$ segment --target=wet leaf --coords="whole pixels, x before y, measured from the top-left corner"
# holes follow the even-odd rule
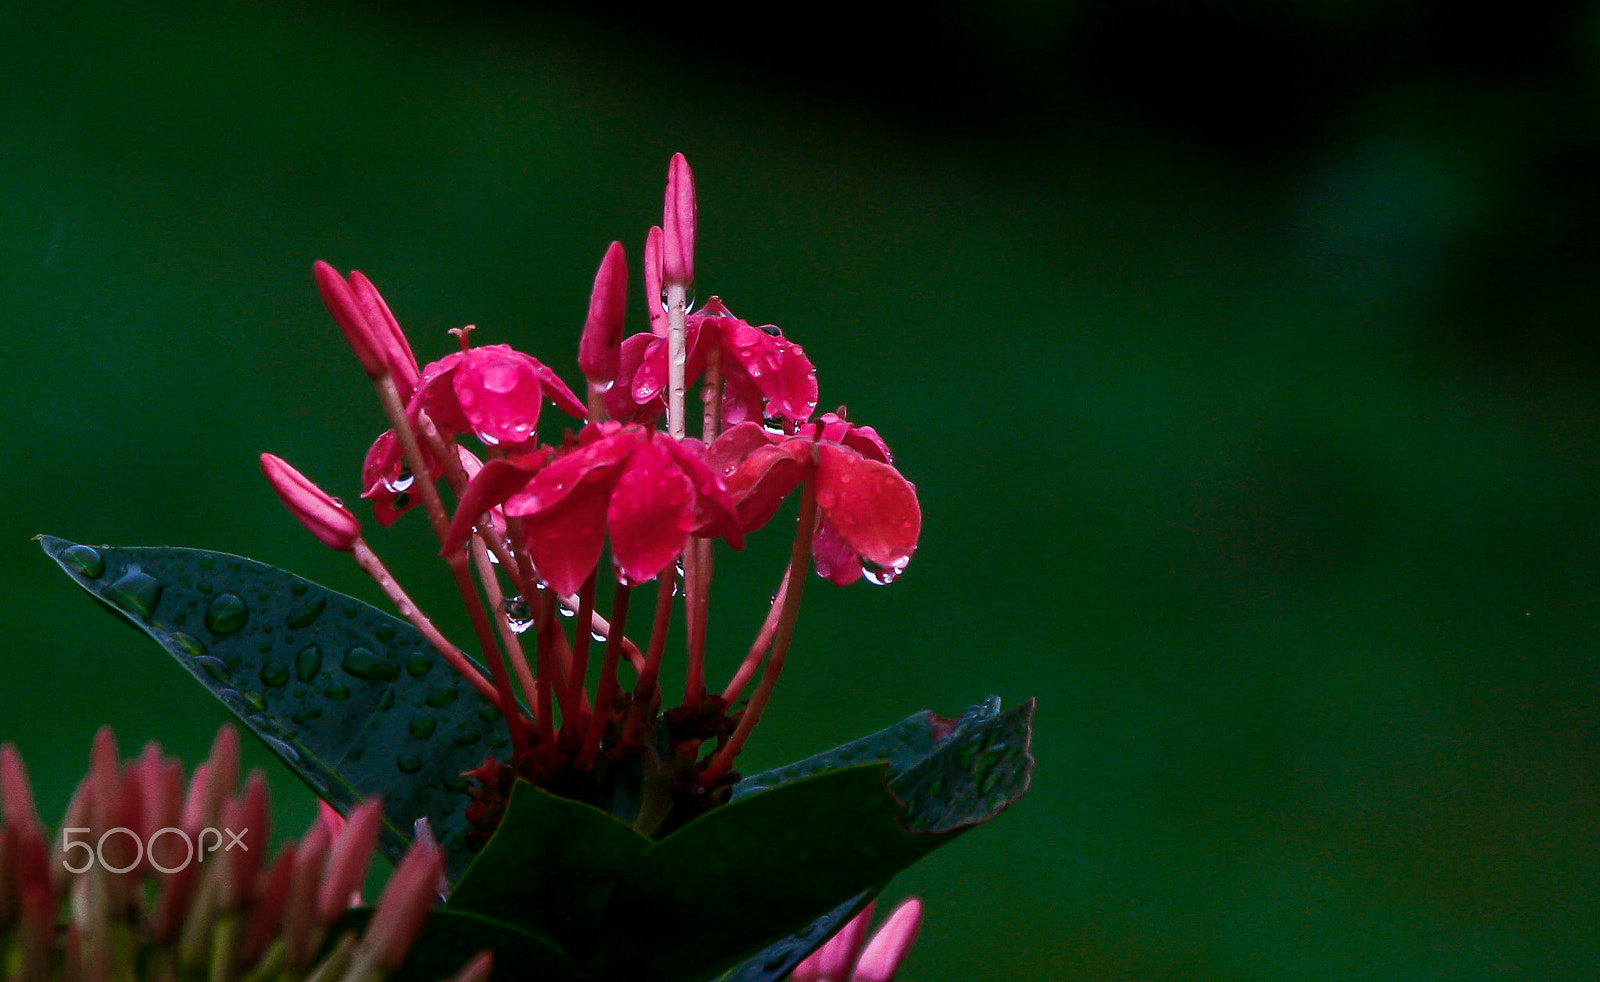
[[[456,675],[411,625],[359,600],[326,589],[283,570],[229,554],[181,548],[86,546],[40,535],[40,546],[84,589],[127,622],[160,644],[326,801],[343,811],[370,795],[383,797],[385,821],[382,846],[393,861],[410,841],[414,819],[426,817],[446,852],[449,875],[459,876],[471,858],[465,842],[466,782],[460,775],[504,748],[505,728],[496,709]]]

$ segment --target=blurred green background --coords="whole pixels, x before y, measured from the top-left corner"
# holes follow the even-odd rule
[[[928,706],[951,713],[989,694],[1039,698],[1036,788],[1014,811],[921,864],[891,890],[925,895],[930,917],[902,978],[913,980],[1593,979],[1600,968],[1600,675],[1600,499],[1600,348],[1594,268],[1600,264],[1600,3],[1539,3],[1473,20],[1459,7],[1416,0],[1206,4],[944,0],[901,20],[837,0],[790,8],[296,2],[121,4],[0,4],[0,319],[9,373],[0,450],[0,736],[22,747],[47,815],[58,815],[99,724],[114,724],[126,754],[151,737],[195,762],[224,714],[173,662],[81,597],[28,540],[40,531],[89,542],[194,545],[244,553],[371,599],[376,592],[284,516],[256,470],[259,451],[278,452],[349,501],[380,416],[310,283],[313,258],[372,275],[427,359],[451,350],[444,329],[470,322],[553,363],[568,379],[594,266],[613,237],[636,259],[673,150],[688,154],[701,186],[699,291],[802,342],[821,372],[822,401],[880,429],[921,494],[926,531],[910,572],[890,588],[810,586],[789,673],[743,764],[752,769],[813,752]],[[726,673],[773,582],[780,544],[718,566],[717,665]],[[455,625],[420,522],[372,537],[416,594]],[[253,742],[252,759],[272,772],[282,831],[300,829],[311,799]]]

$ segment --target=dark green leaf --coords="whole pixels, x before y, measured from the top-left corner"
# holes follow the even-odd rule
[[[365,603],[270,566],[227,554],[179,548],[89,547],[42,535],[40,545],[76,582],[129,623],[155,640],[284,760],[321,797],[343,811],[367,796],[382,795],[385,815],[384,851],[395,860],[411,838],[413,821],[426,816],[444,849],[451,877],[459,875],[471,857],[465,842],[466,783],[459,775],[504,746],[504,727],[496,710],[448,667],[412,626]]]
[[[561,938],[568,951],[583,951],[590,947],[614,885],[621,872],[652,847],[653,841],[614,818],[586,804],[555,796],[519,780],[513,787],[509,807],[495,833],[450,896],[449,908],[483,913],[527,929]]]
[[[578,982],[585,976],[551,939],[480,914],[437,908],[430,912],[399,971],[386,977],[386,982],[440,982],[453,975],[478,952],[487,949],[494,951],[493,979],[547,982]],[[347,930],[363,931],[374,909],[366,907],[349,911],[329,939],[335,938]]]
[[[659,842],[628,869],[617,886],[608,909],[605,936],[591,967],[609,979],[649,977],[655,982],[688,982],[711,978],[887,879],[951,836],[908,832],[901,824],[902,807],[885,786],[885,765],[869,763],[803,779],[708,812]]]

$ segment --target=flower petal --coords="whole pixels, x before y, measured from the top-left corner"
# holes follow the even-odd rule
[[[524,518],[525,548],[541,578],[560,595],[575,594],[598,562],[605,537],[607,506],[615,481],[613,477],[583,482],[571,493],[561,496],[551,507]]]
[[[541,448],[535,452],[515,457],[493,459],[483,466],[467,485],[457,506],[455,515],[441,551],[448,554],[461,546],[468,538],[485,513],[502,504],[513,494],[527,486],[533,476],[541,470],[551,455],[551,448]]]
[[[607,514],[613,558],[621,574],[634,584],[653,579],[682,551],[695,520],[695,487],[659,437],[644,443],[632,454],[612,494]]]
[[[891,570],[903,568],[914,552],[920,529],[920,510],[913,487],[889,464],[866,459],[850,450],[825,442],[817,444],[817,503],[846,543],[868,561]]]
[[[505,345],[493,345],[470,349],[464,353],[451,385],[460,408],[474,435],[487,444],[517,444],[529,440],[536,427],[543,399],[543,388],[537,362],[532,358]]]

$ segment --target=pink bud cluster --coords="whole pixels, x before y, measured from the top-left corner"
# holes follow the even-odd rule
[[[789,647],[808,565],[836,585],[893,579],[913,556],[922,521],[914,487],[901,476],[878,433],[845,420],[843,409],[817,417],[819,382],[808,356],[776,327],[743,321],[715,296],[691,310],[698,208],[693,177],[681,154],[669,164],[662,222],[645,236],[643,278],[648,329],[625,337],[627,274],[624,247],[612,242],[595,277],[576,359],[587,386],[581,399],[543,362],[504,344],[474,346],[471,327],[455,330],[460,348],[420,368],[391,311],[364,276],[316,264],[320,294],[371,380],[391,425],[370,445],[362,471],[362,489],[380,526],[419,506],[427,513],[467,610],[487,674],[438,632],[370,552],[350,512],[275,456],[261,458],[269,481],[294,516],[325,544],[351,553],[455,667],[508,716],[516,773],[564,789],[656,744],[651,731],[666,724],[675,759],[659,763],[658,787],[711,802],[734,779],[731,762],[767,703]],[[784,499],[798,499],[793,549],[765,620],[725,687],[712,691],[705,680],[708,603],[716,539],[734,549],[774,519]],[[661,715],[659,684],[679,575],[686,640],[684,694],[678,707]],[[647,641],[636,645],[625,634],[632,589],[658,581]],[[559,440],[544,440],[546,400],[577,421]],[[610,596],[610,616],[598,613],[603,586]],[[746,686],[760,674],[745,708],[738,708]],[[571,634],[557,614],[577,614]]]
[[[790,982],[891,982],[916,936],[922,920],[922,904],[912,897],[898,906],[863,947],[872,912],[870,904],[827,942],[798,965],[790,975]]]
[[[13,981],[42,982],[63,976],[93,982],[120,978],[263,977],[371,980],[399,968],[438,894],[443,855],[434,843],[418,840],[389,882],[363,936],[328,938],[358,894],[371,861],[382,818],[377,801],[358,805],[346,821],[324,814],[301,839],[283,842],[269,861],[270,807],[265,777],[253,771],[240,790],[237,731],[221,728],[209,756],[186,781],[180,764],[151,742],[135,760],[122,763],[109,727],[96,735],[88,773],[71,798],[58,838],[50,838],[38,817],[20,754],[9,742],[0,747],[0,951],[15,950]],[[128,925],[141,948],[128,948]],[[69,912],[65,925],[57,922],[63,906]]]

